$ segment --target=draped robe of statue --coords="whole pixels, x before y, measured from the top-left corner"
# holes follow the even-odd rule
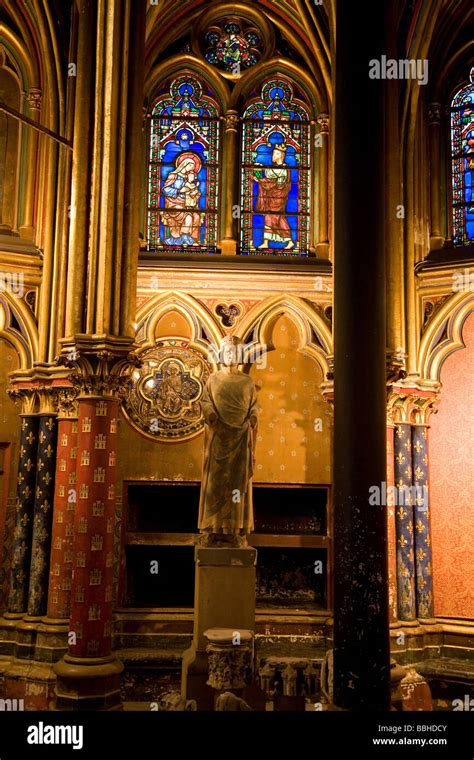
[[[221,370],[211,375],[204,390],[201,402],[206,423],[203,470],[200,499],[198,528],[202,531],[217,534],[245,534],[254,530],[251,480],[254,464],[254,447],[256,428],[251,426],[251,418],[256,419],[257,396],[253,380],[243,373]],[[212,424],[209,420],[212,413],[218,417]]]
[[[274,167],[265,169],[264,176],[258,180],[259,191],[256,206],[256,212],[264,214],[264,227],[265,237],[276,242],[284,242],[291,241],[291,230],[287,219],[284,215],[291,185],[291,180],[287,167]]]

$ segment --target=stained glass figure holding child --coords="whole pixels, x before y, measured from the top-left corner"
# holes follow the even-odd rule
[[[201,215],[197,210],[201,192],[199,188],[200,182],[196,179],[202,165],[200,158],[192,152],[181,152],[176,159],[175,167],[166,178],[162,190],[164,198],[165,209],[162,213],[163,224],[169,229],[169,234],[165,240],[166,245],[182,245],[186,246],[199,244],[199,238],[201,223]]]

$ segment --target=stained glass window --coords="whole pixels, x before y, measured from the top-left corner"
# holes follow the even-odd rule
[[[311,193],[310,180],[310,126],[308,110],[300,93],[287,80],[276,78],[265,83],[258,94],[251,99],[244,113],[243,128],[243,161],[241,187],[241,253],[263,255],[308,255]]]
[[[149,171],[148,181],[147,232],[148,249],[152,251],[215,253],[217,229],[218,170],[219,148],[219,110],[212,92],[193,75],[184,74],[174,79],[168,87],[158,94],[150,114]]]
[[[204,55],[207,61],[223,71],[235,74],[240,74],[241,69],[253,66],[261,59],[261,34],[258,29],[239,20],[225,22],[222,26],[215,25],[208,30],[204,38]]]
[[[451,119],[452,180],[453,194],[453,241],[455,245],[464,245],[474,243],[474,184],[473,180],[474,176],[474,67],[470,74],[470,83],[464,87],[457,93],[452,102]]]

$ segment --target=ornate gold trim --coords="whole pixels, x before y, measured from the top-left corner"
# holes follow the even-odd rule
[[[439,308],[427,326],[420,342],[417,365],[421,378],[435,382],[440,382],[441,367],[446,358],[455,351],[465,347],[462,337],[462,331],[465,320],[474,309],[474,294],[470,292],[461,292],[455,294]],[[439,337],[446,328],[447,336],[439,343]]]

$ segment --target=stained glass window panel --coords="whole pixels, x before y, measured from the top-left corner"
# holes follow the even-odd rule
[[[158,95],[150,114],[149,172],[148,178],[147,231],[148,250],[153,251],[215,253],[217,237],[218,165],[219,157],[219,112],[212,93],[194,76],[183,74],[171,82],[170,86]]]
[[[457,93],[452,102],[451,119],[452,180],[453,198],[453,241],[455,245],[465,245],[474,243],[474,141],[474,67],[470,75],[470,83]]]
[[[310,224],[310,125],[308,111],[299,93],[295,93],[294,87],[286,80],[275,79],[265,83],[257,97],[252,98],[244,113],[243,130],[243,162],[241,186],[241,253],[255,255],[308,255]]]
[[[204,39],[204,57],[208,62],[222,71],[234,74],[240,74],[241,70],[249,68],[257,64],[262,56],[262,37],[260,32],[257,28],[241,19],[234,19],[221,24],[213,25],[206,33]]]

